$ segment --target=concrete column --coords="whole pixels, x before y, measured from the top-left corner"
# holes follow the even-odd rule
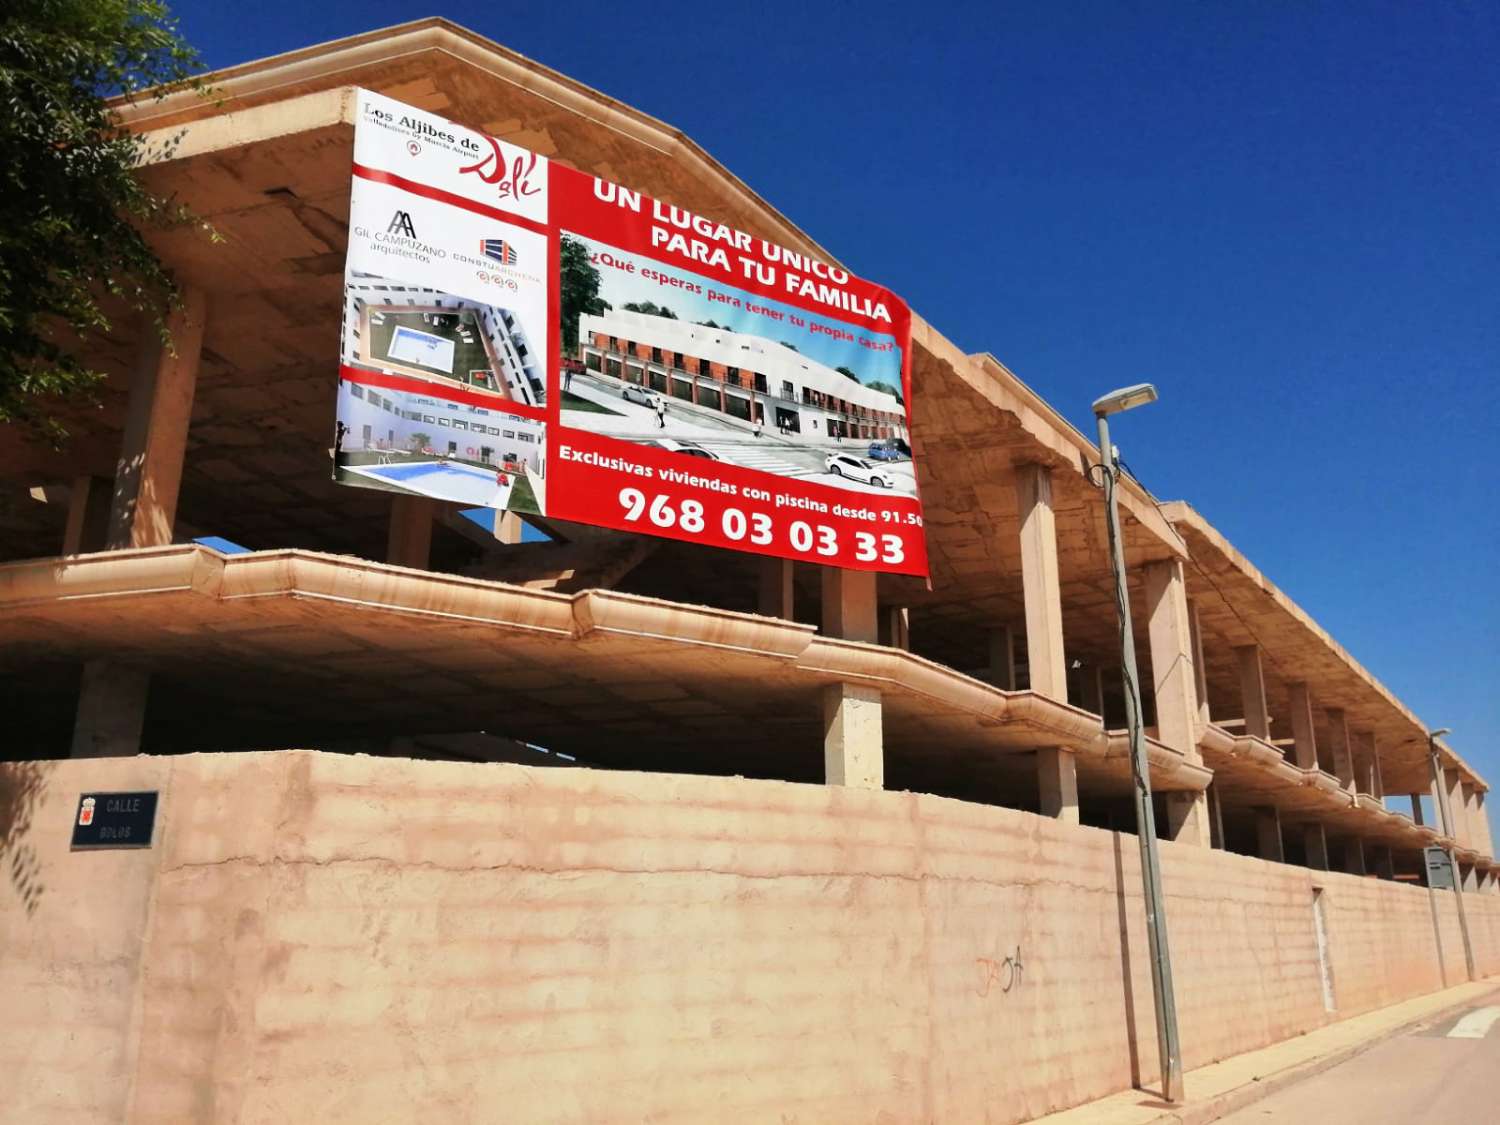
[[[1066,703],[1066,665],[1064,651],[1055,521],[1053,506],[1051,472],[1044,466],[1032,464],[1016,467],[1016,478],[1020,524],[1020,539],[1030,686],[1032,691]]]
[[[523,540],[523,532],[524,522],[517,513],[510,511],[498,511],[495,516],[493,528],[494,539],[501,544],[510,545],[520,544]]]
[[[1261,858],[1278,862],[1284,862],[1284,851],[1278,810],[1273,806],[1264,806],[1255,809],[1258,853]]]
[[[1486,791],[1475,789],[1474,800],[1470,810],[1471,821],[1474,825],[1478,836],[1480,849],[1486,855],[1494,856],[1494,840],[1488,819],[1486,807]]]
[[[1447,792],[1447,805],[1451,820],[1449,830],[1457,845],[1466,849],[1469,845],[1469,836],[1463,804],[1461,775],[1458,770],[1448,767],[1443,767],[1443,777]]]
[[[399,495],[392,498],[389,523],[386,561],[393,565],[425,570],[429,565],[432,527],[437,508],[436,502],[425,497]]]
[[[1342,786],[1351,793],[1355,792],[1355,774],[1352,749],[1345,710],[1330,708],[1326,710],[1329,729],[1329,740],[1336,774]]]
[[[1307,683],[1301,681],[1288,684],[1294,745],[1295,764],[1301,769],[1314,769],[1318,767],[1310,694]]]
[[[826,784],[878,790],[883,787],[883,746],[881,694],[878,689],[842,683],[825,686],[822,698],[824,724],[825,780]]]
[[[1464,820],[1469,836],[1471,848],[1485,855],[1491,854],[1491,848],[1484,817],[1482,813],[1480,800],[1482,793],[1469,783],[1463,781],[1461,788],[1464,804]]]
[[[1007,691],[1016,690],[1018,686],[1017,679],[1013,630],[1008,625],[988,630],[989,682],[995,686]]]
[[[1169,746],[1182,752],[1191,760],[1198,760],[1198,705],[1191,630],[1182,560],[1170,559],[1147,564],[1144,570],[1149,627],[1149,638],[1158,738]]]
[[[91,661],[84,666],[70,753],[73,758],[132,756],[139,752],[150,677],[145,669],[104,661]]]
[[[1421,795],[1413,792],[1410,796],[1412,811],[1412,818],[1414,823],[1419,826],[1424,826],[1424,816],[1421,801]]]
[[[1223,850],[1227,850],[1226,837],[1223,820],[1221,795],[1217,783],[1213,782],[1209,785],[1208,793],[1211,817],[1211,846]]]
[[[1241,691],[1245,723],[1245,733],[1249,736],[1269,741],[1270,735],[1269,714],[1259,645],[1238,646],[1235,651],[1239,667]]]
[[[186,287],[180,295],[180,305],[168,314],[166,324],[170,344],[165,344],[153,326],[145,326],[141,350],[130,389],[105,545],[110,550],[171,544],[195,387],[200,363],[207,300],[201,290]]]
[[[1203,791],[1168,791],[1164,795],[1166,817],[1165,832],[1166,839],[1210,848],[1212,836],[1210,825],[1207,793]]]
[[[1079,705],[1085,710],[1100,717],[1101,725],[1103,725],[1103,691],[1102,668],[1097,665],[1084,665],[1079,671],[1081,694]]]
[[[1329,870],[1328,847],[1324,826],[1320,823],[1313,823],[1304,826],[1304,842],[1308,867],[1317,870]]]
[[[1374,786],[1373,795],[1379,800],[1384,801],[1385,793],[1379,751],[1373,732],[1366,732],[1366,742],[1372,766]]]
[[[1377,777],[1375,747],[1373,733],[1366,731],[1353,731],[1351,738],[1352,754],[1355,770],[1357,791],[1379,798],[1379,783]]]
[[[1198,706],[1198,723],[1205,726],[1211,722],[1206,679],[1206,666],[1203,654],[1202,634],[1199,617],[1199,606],[1191,600],[1188,603],[1188,620],[1190,635],[1192,664],[1194,675],[1195,692]]]
[[[907,608],[903,606],[886,606],[881,609],[879,622],[881,643],[893,648],[910,651],[909,631],[909,616]]]
[[[1367,873],[1363,843],[1359,837],[1350,837],[1345,841],[1344,848],[1345,871],[1349,873],[1362,876]]]
[[[107,478],[89,475],[81,475],[73,478],[69,489],[65,529],[61,554],[67,555],[104,551],[108,536],[110,515],[113,496],[113,482]]]
[[[835,567],[823,567],[821,571],[822,605],[822,632],[829,637],[874,644],[878,642],[878,621],[876,595],[876,576],[873,572],[849,570]]]
[[[1394,860],[1391,847],[1387,845],[1377,845],[1372,850],[1372,871],[1377,877],[1388,880],[1394,880]]]
[[[772,557],[762,557],[757,560],[758,574],[758,613],[763,616],[794,621],[794,565],[792,560]]]
[[[1043,748],[1037,751],[1037,767],[1041,814],[1072,824],[1079,824],[1079,812],[1076,777],[1076,765],[1074,753],[1062,748]]]

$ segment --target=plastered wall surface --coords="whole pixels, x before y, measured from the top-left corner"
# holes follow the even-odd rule
[[[787,1121],[1019,1121],[1153,1078],[1157,1065],[1135,839],[1009,810],[916,795],[732,779],[443,763],[286,752],[0,766],[0,815],[7,880],[0,892],[0,987],[10,1014],[0,1025],[0,1065],[11,1078],[0,1121],[402,1122],[436,1115],[457,1121]],[[1162,860],[1187,1066],[1191,1067],[1442,986],[1427,890],[1165,843]],[[156,844],[150,851],[69,853],[68,834],[80,790],[161,788]],[[1481,973],[1500,973],[1500,895],[1466,897]],[[1325,1013],[1312,917],[1313,886],[1322,886],[1337,1012]],[[1465,978],[1452,894],[1438,895],[1449,983]]]

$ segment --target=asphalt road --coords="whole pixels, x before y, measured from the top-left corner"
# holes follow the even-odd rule
[[[1474,1007],[1391,1038],[1337,1066],[1219,1120],[1224,1125],[1384,1125],[1482,1125],[1500,1121],[1500,996],[1497,992]]]

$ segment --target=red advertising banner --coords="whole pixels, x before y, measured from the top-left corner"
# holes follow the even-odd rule
[[[890,291],[810,257],[371,93],[360,92],[335,476],[348,483],[837,566],[924,575],[928,564],[909,436],[910,312]]]

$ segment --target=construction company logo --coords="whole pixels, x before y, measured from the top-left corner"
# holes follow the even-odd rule
[[[525,150],[516,150],[516,155],[508,160],[500,141],[483,134],[482,139],[487,142],[491,151],[483,155],[473,163],[460,168],[459,174],[476,174],[483,182],[495,186],[498,198],[520,200],[539,194],[543,188],[532,179],[536,175],[539,158],[536,153]]]
[[[482,239],[480,245],[481,253],[486,257],[502,265],[513,266],[519,261],[513,244],[501,239]]]
[[[78,818],[78,826],[84,826],[91,825],[94,819],[96,799],[92,797],[86,797],[81,801]]]
[[[417,238],[410,212],[402,210],[395,210],[386,231],[387,235],[401,235],[415,240]]]

